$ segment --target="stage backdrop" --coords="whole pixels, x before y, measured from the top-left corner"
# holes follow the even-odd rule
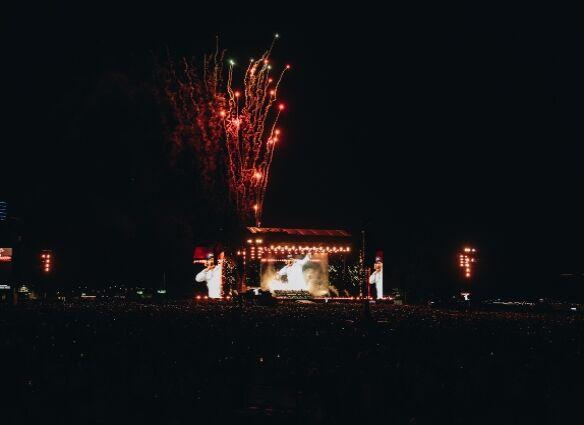
[[[291,266],[286,266],[286,255],[268,254],[261,262],[261,284],[262,288],[272,291],[287,290],[307,290],[314,296],[323,296],[330,295],[330,290],[328,258],[328,253],[316,253],[308,257],[304,255],[296,255]]]

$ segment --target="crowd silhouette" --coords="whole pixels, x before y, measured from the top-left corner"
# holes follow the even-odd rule
[[[576,314],[464,311],[441,310],[424,307],[371,304],[367,310],[360,304],[316,304],[288,302],[272,306],[237,304],[224,301],[143,303],[115,300],[55,304],[32,304],[0,310],[0,351],[3,387],[7,390],[1,423],[124,424],[251,423],[304,424],[376,423],[409,424],[530,424],[567,423],[577,411],[583,388],[584,317]]]

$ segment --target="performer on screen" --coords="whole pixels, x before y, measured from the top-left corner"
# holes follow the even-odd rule
[[[383,299],[383,265],[381,257],[376,257],[374,265],[374,272],[370,275],[369,279],[369,283],[373,285],[374,284],[376,288],[376,299]]]
[[[309,290],[308,286],[304,278],[303,271],[303,266],[310,261],[311,256],[309,252],[303,259],[294,259],[292,255],[287,255],[286,265],[276,273],[277,277],[281,280],[285,277],[289,285],[289,289],[298,290]]]
[[[222,274],[222,260],[218,260],[218,265],[215,265],[214,256],[213,254],[208,254],[204,269],[196,275],[195,280],[198,282],[206,282],[208,290],[208,294],[209,298],[221,298]]]

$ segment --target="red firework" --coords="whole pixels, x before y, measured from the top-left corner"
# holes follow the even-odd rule
[[[171,63],[169,80],[166,85],[166,94],[173,108],[178,124],[173,133],[173,140],[191,140],[199,158],[204,182],[207,187],[214,187],[218,165],[226,165],[225,173],[231,195],[241,219],[245,222],[253,221],[256,226],[260,225],[271,165],[275,149],[280,137],[280,131],[276,127],[280,115],[285,106],[281,103],[275,109],[279,85],[290,66],[286,65],[275,78],[271,76],[270,56],[278,35],[276,35],[269,49],[256,60],[251,60],[244,74],[241,92],[233,88],[235,62],[230,59],[226,83],[223,79],[224,50],[220,51],[217,43],[215,53],[205,56],[201,73],[184,58],[180,75]]]
[[[225,51],[220,51],[217,44],[215,52],[204,56],[203,60],[202,73],[184,57],[181,61],[181,66],[179,70],[171,61],[169,65],[169,77],[165,82],[165,92],[178,122],[170,138],[179,146],[184,142],[193,147],[199,160],[199,167],[204,185],[210,193],[216,189],[217,178],[221,152],[221,142],[224,137],[224,132],[222,120],[218,115],[218,111],[223,110],[226,103],[226,97],[223,87],[223,63]]]
[[[274,43],[259,59],[250,61],[244,75],[242,93],[233,89],[233,74],[234,62],[230,60],[227,83],[227,102],[225,110],[220,111],[225,130],[228,173],[228,179],[231,192],[234,196],[237,208],[246,220],[253,218],[256,225],[260,225],[269,177],[269,173],[280,132],[276,127],[280,115],[285,106],[280,103],[275,111],[273,107],[277,99],[278,87],[289,65],[282,70],[275,80],[271,76],[270,56]]]

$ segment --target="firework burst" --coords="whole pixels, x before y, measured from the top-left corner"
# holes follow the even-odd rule
[[[229,59],[226,82],[224,76],[225,49],[220,51],[218,41],[214,53],[204,56],[202,69],[198,69],[186,59],[181,60],[180,72],[171,61],[165,87],[165,93],[177,119],[177,125],[171,137],[177,143],[187,140],[193,145],[199,161],[205,186],[212,189],[216,184],[217,174],[223,174],[228,183],[230,194],[241,219],[246,223],[253,222],[256,226],[260,225],[269,178],[269,173],[276,146],[280,138],[280,131],[276,126],[281,113],[285,108],[283,103],[277,103],[278,89],[284,75],[291,66],[287,65],[273,76],[270,58],[278,34],[276,34],[269,49],[258,58],[250,60],[244,74],[241,89],[234,88],[235,61]],[[226,170],[218,170],[223,165]]]
[[[219,111],[225,109],[226,97],[224,90],[223,70],[224,50],[219,50],[218,39],[215,52],[204,56],[201,71],[184,57],[178,67],[170,60],[165,85],[165,93],[177,122],[171,137],[176,147],[185,144],[194,147],[204,187],[213,193],[216,189],[221,159],[221,141],[224,137],[224,132],[222,120],[219,115]]]
[[[270,57],[274,42],[271,46],[260,58],[251,60],[244,74],[242,91],[233,88],[233,75],[235,63],[230,60],[227,81],[227,99],[226,108],[220,111],[225,130],[228,176],[230,190],[235,199],[237,209],[248,220],[252,218],[256,225],[260,225],[264,202],[269,179],[269,174],[276,146],[280,137],[280,131],[276,126],[281,113],[284,109],[284,104],[280,103],[275,107],[279,85],[285,73],[291,67],[287,65],[273,78],[271,71]]]

